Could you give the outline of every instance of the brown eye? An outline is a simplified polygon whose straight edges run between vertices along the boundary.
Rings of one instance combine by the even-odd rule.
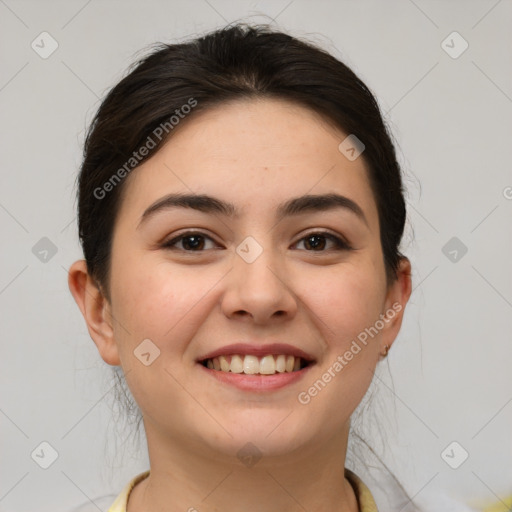
[[[351,250],[352,248],[349,244],[339,237],[327,232],[315,232],[308,234],[296,243],[304,242],[307,252],[325,252],[331,249],[338,250]],[[213,242],[212,238],[200,232],[187,232],[162,244],[162,248],[173,250],[180,250],[186,252],[204,252],[207,241]],[[334,244],[334,247],[329,248],[326,240]]]
[[[326,246],[326,239],[331,241],[334,245],[334,250],[350,250],[351,248],[345,241],[338,237],[330,233],[326,232],[314,232],[316,233],[311,233],[301,239],[299,242],[304,241],[307,248],[312,248],[312,251],[307,252],[325,252],[324,250]]]
[[[213,241],[211,238],[199,232],[187,232],[177,237],[162,244],[163,248],[174,250],[182,250],[188,252],[203,252],[205,245],[205,240]],[[178,243],[182,243],[182,247],[175,247]]]

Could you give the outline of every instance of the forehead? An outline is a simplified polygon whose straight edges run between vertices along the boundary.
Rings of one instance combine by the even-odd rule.
[[[171,192],[206,194],[220,198],[235,204],[240,215],[261,213],[293,197],[309,194],[339,193],[352,199],[360,205],[369,221],[375,222],[377,213],[364,159],[349,160],[337,147],[348,136],[314,111],[291,102],[274,99],[244,99],[221,104],[201,112],[197,112],[183,123],[158,152],[131,173],[125,185],[122,204],[123,218],[141,214],[149,204]]]

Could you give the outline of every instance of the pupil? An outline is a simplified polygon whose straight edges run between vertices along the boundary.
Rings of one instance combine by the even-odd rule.
[[[196,249],[201,245],[200,236],[187,236],[183,241],[185,246],[188,248],[191,248]],[[195,242],[190,243],[189,240],[195,240]]]
[[[320,244],[323,247],[324,244],[325,245],[325,240],[323,245],[322,243],[312,243],[311,245],[310,241],[314,239],[323,239],[324,237],[317,235],[312,235],[305,239],[309,242],[307,243],[314,248],[318,248]]]

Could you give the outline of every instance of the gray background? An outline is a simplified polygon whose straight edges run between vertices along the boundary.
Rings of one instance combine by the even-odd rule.
[[[395,136],[407,186],[408,224],[402,247],[413,263],[413,291],[399,338],[373,382],[380,403],[369,426],[384,436],[382,455],[409,493],[432,510],[466,510],[450,501],[476,505],[503,499],[512,492],[512,383],[511,379],[512,281],[512,176],[510,164],[512,153],[512,1],[448,1],[420,0],[370,1],[237,1],[207,0],[175,1],[0,1],[1,78],[0,91],[2,157],[1,161],[0,218],[2,233],[0,292],[2,354],[0,376],[0,422],[1,434],[0,511],[65,511],[87,501],[94,510],[106,510],[110,499],[88,502],[105,494],[116,495],[131,477],[148,467],[144,441],[140,451],[118,433],[110,367],[101,360],[67,286],[67,269],[81,254],[76,228],[74,179],[80,163],[83,132],[107,90],[117,82],[142,49],[154,41],[175,42],[241,19],[267,23],[273,18],[277,27],[320,44],[351,66],[376,94]],[[58,49],[45,60],[30,46],[45,30],[58,42]],[[48,469],[41,468],[31,455],[46,440],[59,455]],[[455,470],[441,454],[455,440],[458,444],[449,457],[453,465],[466,450],[470,457]],[[57,253],[48,252],[47,236]],[[466,40],[469,47],[454,59]]]

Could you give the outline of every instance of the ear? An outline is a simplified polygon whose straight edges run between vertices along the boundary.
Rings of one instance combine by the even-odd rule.
[[[93,278],[89,275],[85,260],[79,260],[72,264],[68,273],[68,286],[86,322],[89,333],[97,347],[102,359],[107,363],[114,366],[120,365],[120,360],[117,345],[114,338],[112,323],[111,307],[108,301]]]
[[[382,331],[380,352],[384,352],[386,346],[391,347],[400,330],[406,305],[411,295],[411,265],[408,258],[403,257],[400,261],[396,280],[389,284],[382,313],[387,319],[385,326]]]

